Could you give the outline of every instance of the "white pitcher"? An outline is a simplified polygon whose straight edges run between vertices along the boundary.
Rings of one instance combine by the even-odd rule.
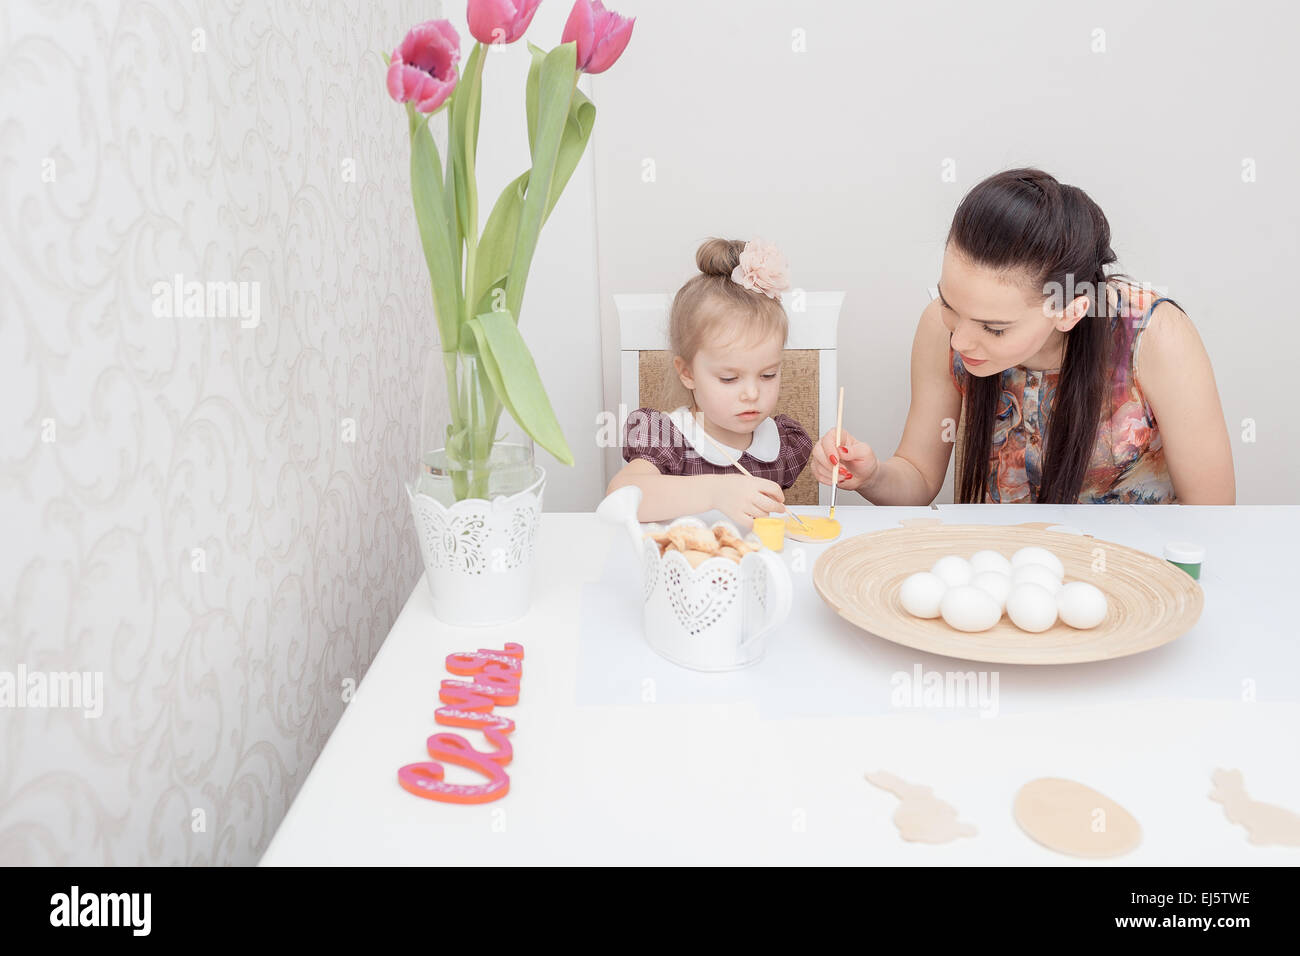
[[[670,548],[661,557],[657,543],[646,537],[636,517],[643,492],[631,484],[612,493],[597,508],[598,515],[627,529],[642,560],[645,636],[651,647],[668,660],[683,666],[704,671],[729,671],[757,663],[765,653],[768,634],[787,619],[792,606],[792,584],[788,568],[777,555],[765,548],[745,554],[739,563],[725,557],[709,558],[694,569],[682,553]],[[726,520],[710,525],[695,517],[675,519],[667,528],[684,525],[706,528],[721,526],[738,535],[737,529]],[[746,540],[758,542],[752,534]]]

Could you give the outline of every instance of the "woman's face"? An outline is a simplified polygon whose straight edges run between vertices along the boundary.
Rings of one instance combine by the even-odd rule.
[[[775,412],[779,395],[784,343],[775,335],[764,341],[727,343],[716,341],[699,350],[688,366],[679,356],[674,361],[683,385],[693,390],[696,403],[707,419],[722,429],[739,433],[752,433],[756,426]]]
[[[964,366],[970,374],[982,377],[998,374],[1007,369],[1022,364],[1044,369],[1059,367],[1067,331],[1086,313],[1088,305],[1086,296],[1067,303],[1063,312],[1050,312],[1048,297],[1034,289],[1028,277],[1005,274],[974,264],[950,244],[945,252],[938,288],[942,302],[943,322],[951,334],[951,347],[961,354]]]

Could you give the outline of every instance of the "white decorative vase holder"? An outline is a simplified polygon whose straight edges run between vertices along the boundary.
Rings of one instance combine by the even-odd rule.
[[[645,639],[657,653],[676,664],[701,671],[726,671],[747,667],[761,660],[767,649],[767,636],[789,616],[792,603],[792,585],[789,570],[779,557],[766,548],[745,554],[739,563],[725,557],[708,558],[693,569],[683,553],[670,548],[661,555],[656,541],[646,538],[636,516],[641,498],[641,489],[629,485],[608,496],[598,508],[598,514],[627,528],[641,556],[643,579],[643,619]],[[736,528],[725,520],[709,525],[695,517],[675,519],[667,528],[686,525],[710,529],[720,526],[739,536]],[[745,540],[758,544],[757,538],[750,534]]]
[[[492,625],[510,622],[526,615],[530,602],[535,547],[545,481],[545,469],[534,465],[534,480],[522,491],[489,499],[473,498],[454,502],[449,506],[406,485],[435,614],[443,622],[454,625]]]

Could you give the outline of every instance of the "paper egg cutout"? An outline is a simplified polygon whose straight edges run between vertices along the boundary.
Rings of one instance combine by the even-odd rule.
[[[1031,838],[1050,849],[1073,856],[1094,858],[1118,856],[1134,849],[1141,840],[1141,827],[1130,813],[1110,798],[1078,782],[1060,778],[1040,778],[1024,785],[1014,799],[1014,815],[1018,824]]]

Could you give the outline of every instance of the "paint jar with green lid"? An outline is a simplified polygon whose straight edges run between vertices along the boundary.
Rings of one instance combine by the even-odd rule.
[[[1164,556],[1166,560],[1185,571],[1194,579],[1199,579],[1205,552],[1203,547],[1193,543],[1183,542],[1167,543],[1164,548]]]

